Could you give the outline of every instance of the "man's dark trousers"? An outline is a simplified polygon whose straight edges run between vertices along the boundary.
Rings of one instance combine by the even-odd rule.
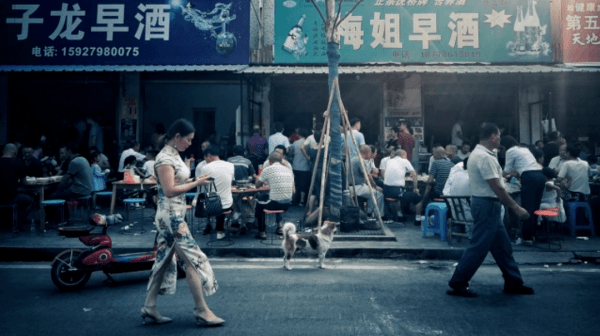
[[[498,266],[501,269],[506,286],[518,286],[523,284],[523,282],[518,266],[512,255],[512,247],[501,217],[501,204],[499,200],[494,198],[480,197],[472,197],[471,204],[471,210],[474,221],[474,226],[472,235],[472,239],[469,246],[461,258],[449,283],[450,287],[455,288],[463,288],[468,287],[468,283],[486,258],[488,252],[491,252]]]

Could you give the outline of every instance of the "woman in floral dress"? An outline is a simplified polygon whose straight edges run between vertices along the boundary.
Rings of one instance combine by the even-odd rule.
[[[199,177],[194,180],[189,180],[190,170],[182,160],[179,153],[185,151],[191,144],[195,130],[192,124],[184,119],[179,119],[172,124],[163,140],[164,146],[156,158],[155,167],[157,178],[158,193],[159,201],[155,221],[155,225],[158,231],[157,244],[157,254],[148,285],[146,301],[141,311],[141,315],[143,319],[147,317],[158,323],[169,323],[171,319],[160,315],[156,308],[156,299],[158,294],[174,294],[176,289],[177,271],[176,257],[183,259],[186,275],[186,281],[195,301],[194,316],[199,323],[216,326],[224,324],[224,320],[216,316],[209,308],[204,299],[204,295],[212,295],[217,291],[218,285],[207,257],[199,248],[190,232],[185,220],[186,210],[185,193],[199,185],[208,184],[208,175]]]

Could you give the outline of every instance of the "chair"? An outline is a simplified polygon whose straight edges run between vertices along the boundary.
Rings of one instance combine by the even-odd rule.
[[[127,221],[131,220],[130,219],[130,208],[133,204],[138,203],[145,204],[146,200],[143,198],[127,198],[129,199],[124,199],[123,202],[124,203],[127,210]],[[146,232],[145,228],[144,230],[143,210],[144,209],[140,209],[140,217],[141,229],[139,233],[140,234],[142,234]],[[123,234],[127,234],[125,227],[124,227],[121,232]],[[129,224],[127,225],[131,226],[134,224]]]
[[[452,240],[453,236],[457,236],[460,241],[463,237],[469,239],[470,239],[468,232],[469,232],[468,226],[473,224],[473,220],[468,220],[467,211],[464,206],[465,204],[470,205],[470,196],[442,196],[441,198],[443,199],[446,205],[450,210],[447,220],[447,233],[448,243],[452,245]],[[463,228],[464,233],[460,232],[454,232],[453,227],[460,224]]]
[[[222,213],[225,215],[224,229],[225,237],[222,239],[217,239],[217,234],[216,230],[212,230],[211,232],[209,241],[207,242],[207,246],[215,247],[216,246],[220,246],[218,247],[233,245],[234,243],[231,237],[230,229],[229,225],[231,222],[231,216],[233,212],[232,210],[228,210]],[[209,217],[207,225],[211,225],[211,219],[215,217]]]
[[[425,220],[422,221],[422,237],[425,238],[427,237],[427,233],[439,234],[441,241],[447,241],[447,223],[446,219],[447,213],[447,207],[445,203],[437,202],[430,202],[425,211]],[[428,220],[430,211],[433,212],[434,218],[432,227],[430,226]]]
[[[595,236],[595,231],[594,226],[590,204],[586,202],[567,202],[569,211],[568,215],[568,219],[570,227],[570,232],[571,236],[575,236],[577,230],[589,230],[592,236]],[[577,209],[583,209],[585,218],[585,224],[578,223],[577,218]]]
[[[274,231],[268,234],[266,238],[261,240],[260,243],[267,245],[279,245],[279,241],[275,241],[275,236],[278,236],[276,232],[277,228],[276,223],[274,224],[269,220],[274,217],[278,214],[282,214],[285,213],[285,210],[272,210],[264,209],[263,212],[263,217],[265,225],[267,228],[271,227],[275,227]]]
[[[7,208],[12,207],[12,231],[15,236],[18,231],[19,231],[18,228],[17,209],[17,204],[15,203],[11,203],[13,204],[4,204],[0,205],[0,208]]]
[[[550,231],[551,224],[548,218],[553,217],[557,217],[559,214],[559,208],[548,208],[546,209],[542,209],[534,211],[534,215],[541,217],[543,220],[543,225],[546,226],[546,231],[547,237],[536,237],[536,242],[545,240],[548,244],[548,249],[550,249],[552,245],[556,245],[560,250],[562,246],[561,246],[560,239],[552,239]]]
[[[46,206],[59,206],[60,208],[60,221],[57,226],[61,226],[65,224],[66,224],[64,220],[64,206],[66,202],[65,200],[59,199],[56,199],[52,200],[44,200],[41,204],[44,208],[45,211]]]

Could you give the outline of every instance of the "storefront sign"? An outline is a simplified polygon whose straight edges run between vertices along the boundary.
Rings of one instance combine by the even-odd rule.
[[[483,62],[506,63],[530,63],[553,62],[550,46],[550,6],[548,0],[364,0],[342,23],[336,31],[340,38],[342,63],[379,62],[425,63],[430,62]],[[327,63],[327,43],[320,15],[309,0],[276,0],[275,25],[275,63]],[[343,1],[341,16],[348,12],[358,0]],[[325,13],[325,0],[315,0],[321,11]]]
[[[593,62],[600,62],[600,0],[562,0],[561,21],[563,56],[563,62],[568,63]]]
[[[11,65],[186,65],[209,64],[249,64],[249,0],[203,0],[192,3],[185,0],[142,0],[138,1],[110,0],[85,1],[77,0],[9,0],[0,2],[0,64]]]

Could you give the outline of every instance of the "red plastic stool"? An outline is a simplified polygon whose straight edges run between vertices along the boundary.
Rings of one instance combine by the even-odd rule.
[[[276,225],[269,223],[271,222],[266,220],[273,217],[268,215],[273,215],[285,213],[285,210],[272,210],[264,209],[263,212],[263,218],[265,225],[265,227],[275,226],[275,228],[274,232],[268,234],[270,235],[266,237],[267,238],[261,240],[260,243],[268,245],[278,245],[279,243],[280,242],[274,240],[275,236],[278,236],[276,230],[277,230]]]
[[[550,226],[551,226],[550,222],[547,218],[559,216],[559,208],[555,207],[553,208],[542,209],[534,211],[534,215],[541,217],[543,221],[542,220],[543,226],[545,223],[546,229],[546,235],[545,239],[547,239],[548,246],[549,250],[553,244],[559,249],[563,248],[562,247],[560,241],[557,237],[556,239],[551,239],[550,230]]]

